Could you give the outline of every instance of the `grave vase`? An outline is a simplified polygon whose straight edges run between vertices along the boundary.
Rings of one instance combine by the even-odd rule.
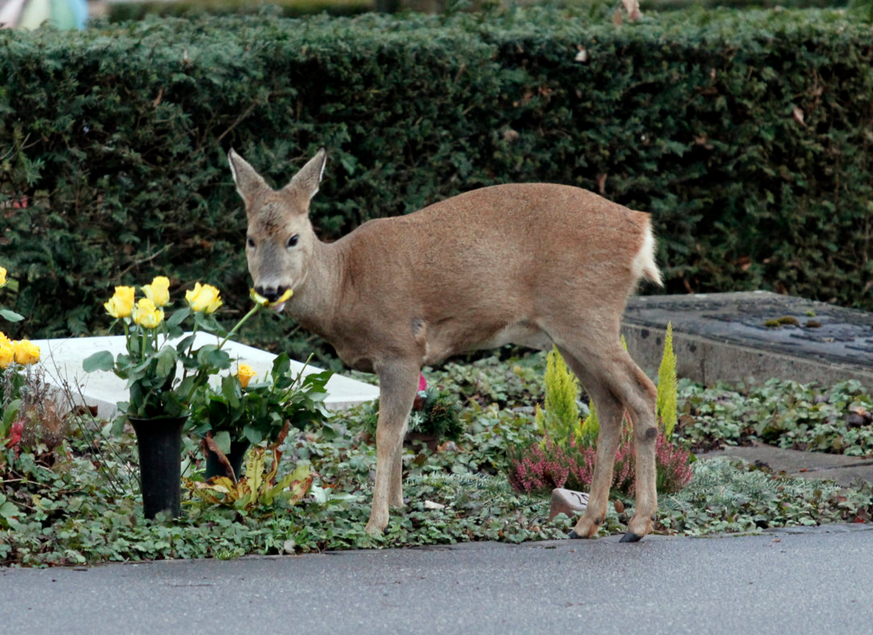
[[[246,453],[250,446],[250,442],[244,438],[240,440],[232,440],[230,451],[226,456],[232,467],[237,481],[240,477],[243,463]],[[226,470],[215,453],[208,449],[206,450],[206,462],[205,477],[207,480],[214,476],[227,476]]]
[[[169,512],[173,518],[181,516],[181,448],[182,430],[188,416],[140,419],[142,418],[128,418],[136,433],[140,467],[140,478],[143,501],[143,510],[145,518],[152,519],[160,512]]]

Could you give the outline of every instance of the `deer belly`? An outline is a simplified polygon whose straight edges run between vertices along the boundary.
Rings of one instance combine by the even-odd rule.
[[[535,348],[544,348],[549,347],[550,341],[547,335],[539,328],[527,322],[512,324],[499,330],[488,338],[476,344],[474,350],[478,350],[496,348],[509,344],[513,344]]]
[[[456,354],[478,350],[496,348],[510,343],[535,348],[546,348],[551,344],[548,336],[539,328],[528,322],[519,322],[508,326],[479,329],[462,328],[457,325],[443,324],[441,328],[428,328],[423,359],[423,364],[434,364]]]

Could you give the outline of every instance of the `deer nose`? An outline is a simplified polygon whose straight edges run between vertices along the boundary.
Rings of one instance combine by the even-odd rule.
[[[284,294],[288,290],[287,286],[274,287],[256,286],[255,290],[258,294],[267,299],[268,302],[274,302]]]

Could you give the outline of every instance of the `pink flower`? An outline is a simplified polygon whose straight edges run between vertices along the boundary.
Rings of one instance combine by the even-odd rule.
[[[427,382],[422,373],[420,373],[420,376],[418,386],[418,392],[426,391],[427,387]]]

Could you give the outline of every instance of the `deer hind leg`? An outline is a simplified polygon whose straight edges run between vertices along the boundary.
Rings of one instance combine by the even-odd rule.
[[[612,483],[615,454],[620,440],[623,410],[627,410],[633,423],[636,464],[635,482],[636,508],[622,542],[637,542],[651,530],[657,511],[655,452],[658,432],[655,415],[656,393],[654,385],[621,347],[616,336],[616,344],[607,351],[581,348],[575,349],[559,344],[559,350],[566,353],[568,364],[592,396],[600,414],[600,423],[595,470],[587,509],[574,530],[576,537],[592,537],[605,516],[609,490]]]
[[[594,374],[571,353],[559,346],[561,354],[587,391],[597,410],[600,426],[598,435],[595,467],[587,508],[570,535],[571,538],[591,538],[595,536],[606,515],[613,474],[614,463],[621,436],[624,407],[618,397],[602,379]]]
[[[376,434],[377,456],[376,472],[371,513],[366,529],[370,535],[380,533],[387,527],[389,516],[389,504],[394,503],[399,499],[402,506],[402,444],[408,419],[413,403],[418,383],[419,367],[413,364],[396,363],[379,368],[380,388],[379,414]]]
[[[656,476],[656,450],[658,434],[658,426],[656,416],[657,391],[653,383],[623,350],[625,360],[624,365],[625,373],[623,380],[626,395],[625,404],[633,424],[636,461],[635,489],[636,489],[635,513],[628,526],[623,542],[636,542],[650,532],[656,519],[657,507]]]

